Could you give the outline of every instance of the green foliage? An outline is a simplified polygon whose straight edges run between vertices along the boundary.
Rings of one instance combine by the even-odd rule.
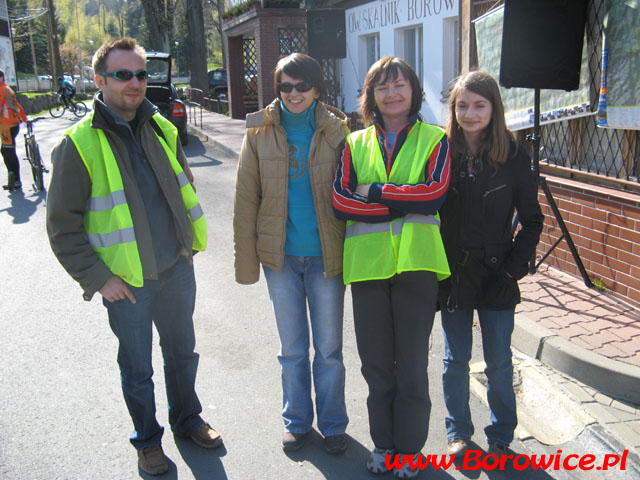
[[[235,17],[252,9],[256,7],[260,7],[260,0],[248,0],[244,2],[236,5],[232,8],[226,11],[223,15],[223,19],[227,19]]]
[[[29,31],[29,22],[31,25],[31,36],[34,46],[37,67],[39,73],[48,72],[49,68],[49,64],[47,40],[46,16],[41,16],[28,21],[24,19],[28,8],[33,7],[27,0],[8,0],[8,7],[11,13],[16,65],[16,71],[34,73],[32,52]]]
[[[259,0],[248,0],[242,3],[241,3],[226,11],[223,15],[223,19],[229,19],[251,10],[251,9],[262,6]],[[299,8],[302,0],[264,0],[264,8]]]
[[[265,8],[299,8],[300,4],[300,0],[265,0],[264,3]]]
[[[591,279],[593,285],[596,290],[603,292],[607,290],[607,286],[603,278],[599,277],[595,277]]]
[[[90,65],[92,55],[101,43],[111,37],[123,35],[136,38],[139,44],[145,46],[150,45],[150,35],[146,24],[143,6],[141,0],[55,0],[56,23],[61,54],[64,58],[64,69],[67,74],[78,73],[80,64]],[[189,46],[189,31],[186,22],[185,0],[172,0],[171,20],[173,25],[173,32],[170,36],[170,53],[179,59],[181,74],[189,72],[191,52]],[[218,3],[225,0],[208,0],[203,2],[206,38],[208,45],[209,62],[214,63],[217,69],[223,61],[219,25],[221,21],[218,16]],[[38,74],[51,73],[48,48],[47,15],[31,20],[32,35],[36,52]],[[27,22],[11,22],[14,32],[16,60],[16,71],[29,74],[34,72],[29,39]],[[43,0],[8,0],[8,6],[12,18],[33,8],[42,8]],[[259,5],[258,0],[250,0],[254,4]],[[174,40],[179,42],[177,49]]]
[[[68,73],[78,72],[80,65],[90,65],[92,55],[99,45],[107,39],[116,36],[127,35],[140,39],[145,35],[146,27],[142,18],[142,7],[139,1],[125,0],[55,0],[57,32],[60,44],[67,61],[64,70]],[[28,31],[28,21],[12,21],[17,71],[30,73],[34,71]],[[47,16],[43,15],[30,22],[39,73],[51,73],[49,62],[47,20]],[[7,0],[12,19],[24,17],[26,13],[42,7],[42,0]],[[73,55],[69,55],[69,49],[74,49]]]

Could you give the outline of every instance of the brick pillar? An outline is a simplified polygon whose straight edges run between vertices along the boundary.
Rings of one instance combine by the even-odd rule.
[[[227,75],[229,80],[244,78],[243,53],[243,36],[235,36],[233,37],[227,37],[226,47],[227,57]],[[244,103],[244,81],[228,81],[229,112],[230,116],[235,119],[244,119],[246,115]]]
[[[273,72],[276,65],[280,57],[278,31],[278,17],[264,17],[260,23],[256,37],[256,44],[259,79],[258,86],[258,96],[259,108],[263,108],[269,104],[275,97],[273,86],[274,77]]]

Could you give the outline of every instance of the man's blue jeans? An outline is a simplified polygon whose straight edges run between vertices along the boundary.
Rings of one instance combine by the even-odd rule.
[[[128,285],[137,301],[133,305],[128,299],[112,302],[102,300],[108,311],[111,329],[119,340],[118,361],[120,367],[122,387],[126,404],[134,425],[134,431],[130,438],[132,444],[138,449],[161,444],[163,429],[156,420],[152,360],[152,325],[155,324],[158,331],[163,355],[165,379],[169,410],[169,424],[176,435],[188,436],[202,425],[201,406],[195,391],[195,382],[199,356],[194,352],[195,338],[192,316],[194,312],[196,287],[193,266],[181,255],[175,266],[160,274],[159,280],[145,280],[143,287],[138,288]]]
[[[275,314],[281,345],[278,357],[282,370],[283,400],[283,417],[286,431],[294,433],[305,433],[311,430],[314,416],[311,392],[311,369],[309,357],[309,318],[311,326],[315,355],[313,361],[313,380],[316,397],[317,425],[323,435],[330,436],[344,433],[348,422],[344,397],[345,373],[342,354],[344,286],[341,274],[326,280],[324,273],[322,256],[292,256],[286,255],[280,274],[267,267],[263,268]],[[307,301],[310,310],[307,316]]]
[[[488,442],[507,446],[511,443],[517,423],[516,403],[513,385],[513,372],[511,346],[511,337],[514,327],[514,310],[495,311],[485,310],[478,310],[482,339],[482,344],[486,366],[485,373],[487,377],[487,398],[491,414],[492,424],[484,428]],[[443,382],[444,397],[448,412],[445,422],[448,440],[459,439],[470,440],[474,432],[469,405],[469,362],[471,358],[473,309],[460,309],[450,312],[445,309],[441,313],[445,347]]]

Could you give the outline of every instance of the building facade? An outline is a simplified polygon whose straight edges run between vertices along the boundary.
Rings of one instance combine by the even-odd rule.
[[[444,95],[451,81],[458,75],[458,0],[381,0],[345,8],[346,46],[346,58],[340,60],[342,109],[346,112],[358,111],[358,98],[368,69],[377,60],[386,56],[398,56],[408,62],[416,71],[423,85],[424,97],[421,114],[426,122],[443,125],[447,117],[447,108]]]

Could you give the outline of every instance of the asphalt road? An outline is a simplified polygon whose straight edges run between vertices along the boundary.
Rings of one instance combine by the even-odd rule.
[[[98,296],[90,302],[83,301],[80,288],[64,271],[50,251],[45,229],[46,194],[33,192],[26,162],[22,161],[24,192],[0,193],[0,399],[0,478],[13,480],[42,479],[111,479],[152,478],[138,471],[135,452],[127,440],[132,428],[121,394],[116,359],[117,343],[107,324],[106,313]],[[195,257],[198,288],[195,321],[200,364],[197,387],[203,407],[203,417],[222,433],[226,445],[218,451],[206,451],[166,430],[163,445],[172,465],[165,479],[360,479],[377,478],[366,473],[365,462],[372,445],[368,432],[365,383],[360,375],[354,336],[349,289],[346,298],[344,352],[347,375],[346,395],[349,417],[349,450],[344,456],[334,457],[323,452],[320,434],[313,434],[308,445],[299,452],[285,455],[280,446],[282,432],[280,372],[276,357],[279,344],[264,279],[254,286],[241,286],[234,283],[231,217],[236,161],[191,136],[187,152],[196,180],[197,192],[207,216],[210,248]],[[443,346],[437,319],[430,349],[430,371],[432,407],[430,434],[423,453],[442,454],[446,449],[441,382]],[[505,479],[588,478],[574,472],[450,471],[423,472],[420,478]],[[48,165],[50,150],[72,119],[48,120],[36,124],[36,134]],[[167,417],[161,357],[156,337],[154,357],[158,420],[165,425]],[[489,411],[479,398],[472,395],[471,408],[477,431],[473,439],[481,448],[487,448],[481,428],[489,422]],[[531,440],[511,445],[517,453],[554,453],[556,449]],[[564,451],[608,452],[600,442],[577,439]],[[476,340],[473,362],[482,360]]]

